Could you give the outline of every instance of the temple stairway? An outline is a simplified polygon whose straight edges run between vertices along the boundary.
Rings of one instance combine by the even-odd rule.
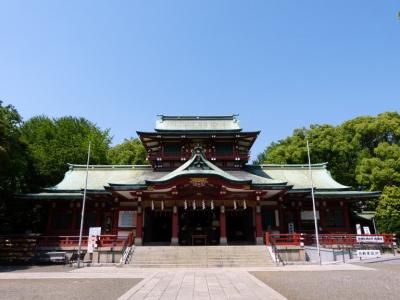
[[[129,263],[124,266],[128,267],[217,267],[260,267],[275,266],[270,256],[266,246],[247,245],[245,246],[139,246],[135,247]]]

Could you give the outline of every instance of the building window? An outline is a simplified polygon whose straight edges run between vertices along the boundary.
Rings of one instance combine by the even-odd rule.
[[[164,155],[169,156],[180,156],[181,154],[181,145],[179,144],[170,143],[166,143],[165,145],[164,143]]]
[[[343,209],[328,209],[326,210],[325,225],[327,227],[344,227],[344,213]]]
[[[310,231],[315,230],[314,215],[313,210],[302,210],[301,213],[301,230],[306,231]],[[317,222],[318,227],[319,227],[320,219],[319,212],[320,211],[316,210],[316,214]]]
[[[272,228],[276,227],[275,212],[275,210],[270,208],[264,208],[263,206],[261,214],[262,216],[262,228],[265,232],[265,230],[269,230]]]
[[[136,225],[136,211],[120,211],[119,214],[119,221],[118,226],[121,227],[135,227]]]
[[[53,215],[52,224],[53,228],[56,229],[67,229],[71,228],[72,218],[72,210],[69,209],[64,211],[59,210],[55,211],[55,214]]]
[[[215,147],[216,155],[219,156],[225,156],[232,155],[233,153],[233,148],[232,144],[216,144]]]

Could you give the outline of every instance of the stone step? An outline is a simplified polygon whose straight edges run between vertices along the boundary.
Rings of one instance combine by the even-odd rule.
[[[124,266],[131,267],[219,267],[242,267],[249,266],[253,267],[264,266],[270,266],[274,265],[266,246],[137,246],[134,250],[130,263]]]

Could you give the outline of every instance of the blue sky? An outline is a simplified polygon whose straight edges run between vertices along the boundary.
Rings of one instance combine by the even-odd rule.
[[[239,113],[243,129],[263,131],[253,149],[253,158],[270,143],[290,135],[295,128],[317,123],[337,124],[359,115],[375,115],[381,112],[400,109],[400,21],[397,17],[400,1],[316,0],[204,1],[34,1],[0,0],[0,99],[15,106],[25,119],[40,114],[56,117],[67,115],[86,117],[104,128],[110,128],[116,144],[126,137],[135,136],[135,130],[153,130],[157,114],[178,114],[202,115]]]

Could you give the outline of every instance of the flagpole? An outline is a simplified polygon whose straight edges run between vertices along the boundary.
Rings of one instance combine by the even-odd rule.
[[[86,202],[86,198],[88,179],[89,167],[90,157],[91,147],[91,143],[89,140],[88,151],[86,168],[86,172],[85,185],[83,197],[81,214],[80,231],[79,235],[78,252],[78,258],[77,265],[78,263],[78,268],[80,268],[81,260],[82,237],[82,235],[84,222],[85,206]]]
[[[315,200],[314,193],[314,188],[311,163],[310,153],[310,149],[308,139],[307,141],[308,163],[309,167],[309,173],[311,185],[311,192],[313,208],[314,223],[315,229],[315,234],[316,238],[317,248],[319,263],[321,266],[321,256],[319,240],[318,226],[316,212]]]

